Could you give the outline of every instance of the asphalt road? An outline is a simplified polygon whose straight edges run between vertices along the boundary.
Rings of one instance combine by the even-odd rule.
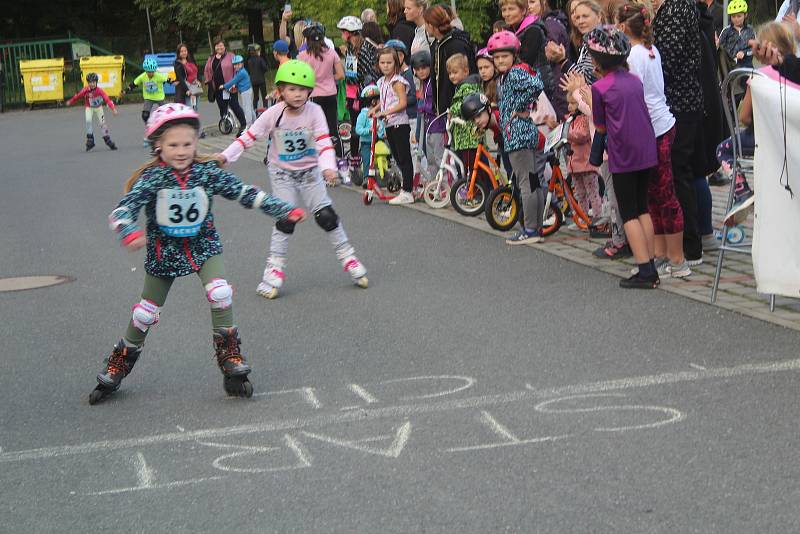
[[[127,176],[145,161],[138,106],[128,105],[110,121],[118,152],[100,146],[85,154],[82,108],[0,114],[0,277],[47,274],[71,275],[75,282],[35,290],[0,293],[0,520],[1,532],[308,532],[787,532],[797,530],[800,469],[796,460],[800,366],[797,333],[661,292],[621,291],[615,278],[526,247],[509,247],[496,237],[414,211],[380,204],[364,207],[355,193],[337,188],[331,196],[372,283],[366,291],[352,286],[314,222],[301,224],[291,244],[285,293],[276,302],[256,296],[272,221],[220,199],[214,206],[223,238],[228,279],[236,286],[235,313],[257,393],[251,400],[227,399],[212,354],[208,305],[196,276],[177,282],[135,370],[115,397],[93,408],[86,403],[103,359],[121,335],[141,289],[144,257],[120,249],[106,224]],[[245,159],[232,167],[244,180],[267,186],[264,165]]]

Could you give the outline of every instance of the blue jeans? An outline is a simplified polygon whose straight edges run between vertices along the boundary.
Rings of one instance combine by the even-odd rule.
[[[699,232],[702,237],[713,233],[712,216],[712,197],[708,182],[706,177],[698,177],[693,180],[693,186],[696,198],[697,213],[697,223]]]

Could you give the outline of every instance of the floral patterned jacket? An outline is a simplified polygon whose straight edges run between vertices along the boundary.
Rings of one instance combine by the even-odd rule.
[[[498,105],[500,113],[500,126],[505,152],[511,152],[524,149],[535,149],[539,141],[537,126],[529,115],[544,87],[542,82],[538,75],[527,64],[516,64],[507,73],[499,78],[498,86]]]
[[[211,210],[214,196],[219,195],[230,200],[237,200],[244,208],[254,208],[279,219],[285,218],[294,207],[262,191],[256,186],[246,185],[236,176],[220,168],[216,161],[193,163],[183,175],[165,164],[147,168],[109,216],[110,228],[117,233],[122,243],[127,244],[146,233],[137,225],[140,209],[145,208],[147,241],[145,267],[146,273],[160,277],[181,277],[200,270],[207,259],[222,253],[222,245],[214,223],[214,217]]]

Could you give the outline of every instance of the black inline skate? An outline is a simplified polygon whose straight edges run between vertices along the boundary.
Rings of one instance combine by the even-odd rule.
[[[86,139],[86,150],[87,152],[93,148],[95,147],[95,142],[93,134],[87,134]]]
[[[132,370],[141,353],[141,348],[132,347],[128,347],[122,339],[114,346],[111,354],[106,360],[106,367],[103,373],[97,375],[97,380],[98,384],[89,396],[89,404],[93,405],[97,403],[110,395],[119,388],[122,381]]]
[[[215,330],[213,338],[217,363],[224,376],[223,385],[228,396],[251,397],[253,393],[253,387],[246,376],[251,372],[251,368],[246,362],[240,351],[240,340],[237,326],[222,328]]]
[[[113,151],[113,150],[117,150],[117,146],[115,144],[111,139],[110,136],[104,136],[103,139],[108,148]]]

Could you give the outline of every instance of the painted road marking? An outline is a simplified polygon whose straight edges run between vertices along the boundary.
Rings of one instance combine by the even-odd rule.
[[[423,404],[413,404],[384,407],[364,408],[358,411],[295,418],[245,425],[172,433],[158,434],[135,438],[99,441],[73,445],[48,447],[0,453],[0,463],[33,460],[143,447],[160,444],[204,440],[256,433],[298,430],[310,427],[386,418],[406,418],[413,415],[467,409],[476,409],[508,404],[528,400],[544,400],[581,395],[721,378],[729,378],[800,370],[800,358],[790,360],[749,364],[730,367],[675,373],[666,373],[571,385],[545,389],[536,389],[528,383],[524,390],[505,393],[444,400]]]

